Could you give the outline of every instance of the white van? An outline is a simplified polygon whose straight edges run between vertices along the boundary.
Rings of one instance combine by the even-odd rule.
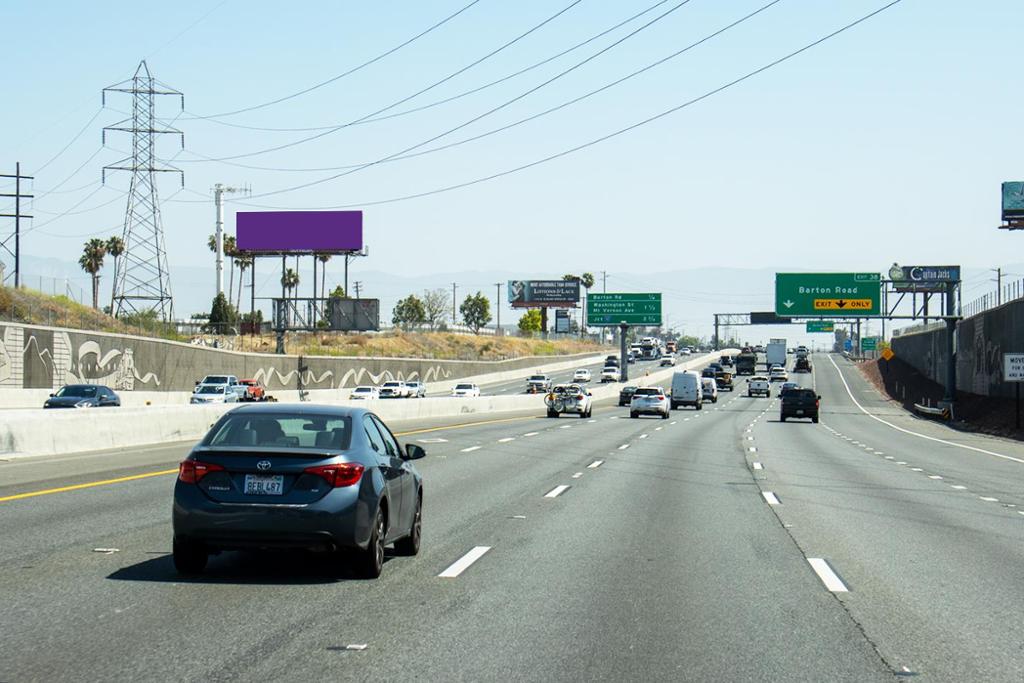
[[[698,410],[702,409],[703,395],[700,375],[695,371],[675,371],[672,380],[670,406],[673,410],[680,406],[692,405]]]
[[[718,397],[718,392],[717,383],[714,378],[702,377],[701,380],[702,385],[703,401],[707,401],[713,403],[717,403]]]

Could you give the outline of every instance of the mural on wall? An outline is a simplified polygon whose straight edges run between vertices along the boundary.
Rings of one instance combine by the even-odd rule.
[[[156,373],[150,372],[141,376],[135,365],[134,352],[131,347],[123,349],[112,349],[103,354],[100,346],[96,341],[89,340],[80,344],[70,366],[65,370],[64,383],[88,383],[103,384],[117,391],[131,391],[136,389],[136,380],[143,385],[153,385],[139,388],[154,389],[160,386],[160,381]],[[71,348],[70,336],[63,332],[64,342]]]

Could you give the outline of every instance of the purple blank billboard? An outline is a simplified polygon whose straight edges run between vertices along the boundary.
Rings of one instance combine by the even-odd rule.
[[[279,253],[286,252],[335,252],[360,251],[363,247],[363,211],[266,211],[262,212],[237,212],[236,217],[236,236],[237,248],[242,251]]]

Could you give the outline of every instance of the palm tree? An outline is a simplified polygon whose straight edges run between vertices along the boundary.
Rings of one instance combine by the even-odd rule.
[[[299,275],[293,268],[287,268],[281,279],[281,283],[286,291],[286,297],[290,295],[297,287],[299,283]]]
[[[315,257],[321,264],[321,279],[320,296],[326,298],[326,290],[325,286],[326,272],[326,263],[331,260],[332,255],[328,253],[316,253]],[[314,299],[316,299],[316,284],[314,280]],[[326,305],[324,310],[326,311]]]
[[[99,272],[103,265],[104,258],[106,254],[106,243],[101,239],[97,238],[93,238],[84,244],[83,254],[78,261],[83,270],[92,276],[93,304],[94,309],[98,310],[99,288]]]
[[[114,281],[112,281],[111,296],[111,305],[110,307],[111,315],[115,315],[114,306],[114,298],[116,291],[116,282],[118,258],[125,252],[125,244],[122,237],[112,236],[105,242],[106,252],[113,257],[114,263]]]

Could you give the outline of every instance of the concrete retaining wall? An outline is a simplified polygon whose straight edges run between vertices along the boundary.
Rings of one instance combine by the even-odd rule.
[[[55,389],[67,383],[86,382],[105,384],[119,392],[151,391],[160,392],[191,391],[195,381],[208,374],[228,374],[263,380],[270,390],[329,389],[349,388],[361,384],[378,384],[391,379],[419,380],[427,383],[442,382],[533,367],[552,362],[583,362],[594,354],[557,357],[528,357],[503,361],[473,361],[391,358],[300,356],[235,352],[151,338],[6,323],[0,323],[0,395],[7,389]]]
[[[101,408],[81,410],[14,410],[0,411],[0,456],[11,457],[62,454],[142,446],[151,444],[200,439],[223,413],[236,406],[229,404],[217,406],[157,406],[113,409]],[[320,396],[316,402],[367,407],[389,422],[474,415],[497,415],[535,410],[541,415],[544,410],[543,395],[517,395],[513,396],[487,396],[465,399],[442,397],[414,400],[397,400],[351,401]],[[723,351],[694,357],[678,365],[634,378],[628,383],[643,386],[670,384],[672,372],[699,367],[718,357]],[[607,384],[590,387],[595,401],[611,400],[617,397],[621,384]],[[282,400],[298,400],[297,393],[282,395]]]
[[[956,340],[957,389],[979,395],[1010,397],[1014,395],[1014,383],[1003,383],[1002,378],[1002,353],[1024,353],[1024,300],[1017,300],[960,321],[957,327]],[[892,339],[892,348],[898,357],[932,380],[944,385],[946,361],[946,330],[938,329],[899,335]]]

